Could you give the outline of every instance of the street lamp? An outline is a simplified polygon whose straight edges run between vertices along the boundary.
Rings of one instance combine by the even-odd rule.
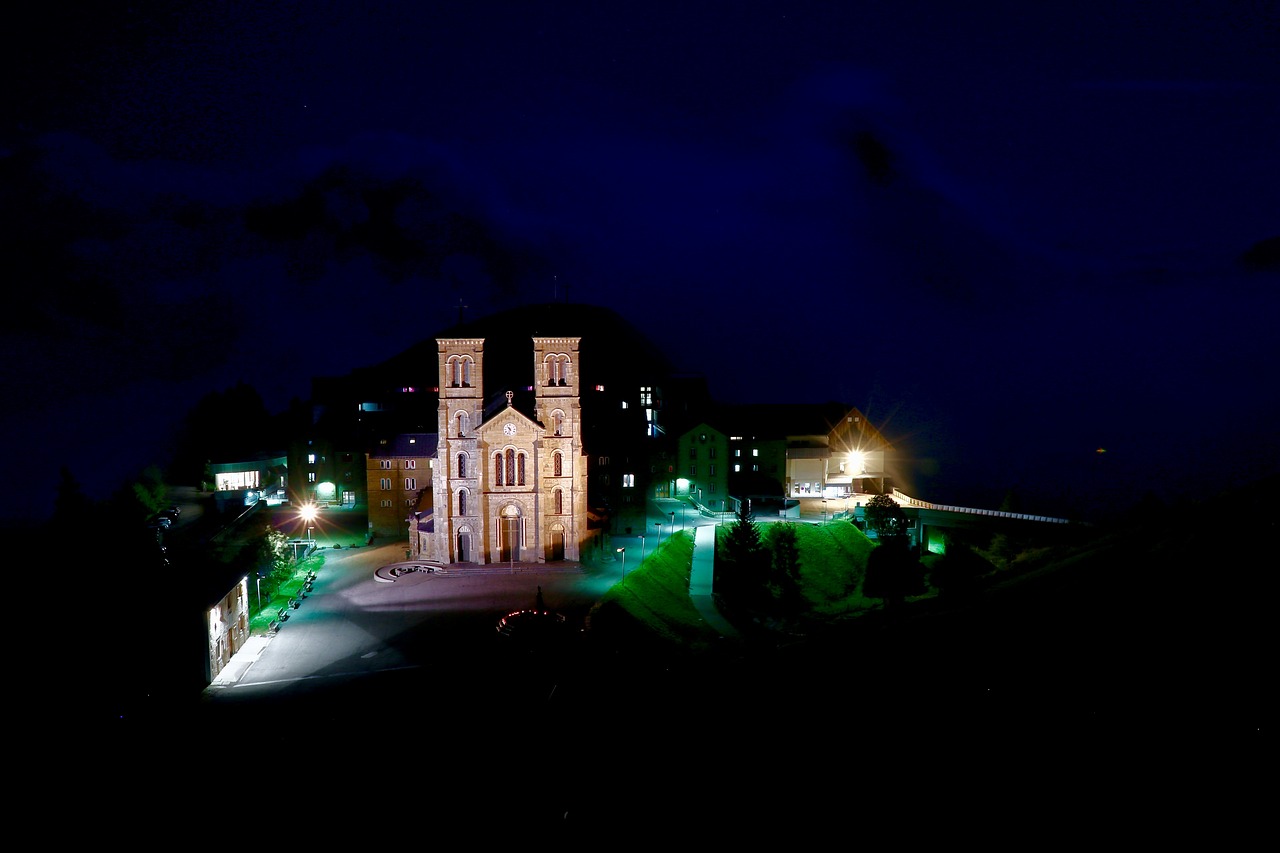
[[[626,547],[620,547],[616,549],[616,552],[622,554],[622,578],[625,578],[625,557]]]
[[[660,546],[661,542],[661,530],[662,522],[655,522],[655,525],[658,529],[658,540],[657,545]]]
[[[645,551],[645,536],[640,534],[639,538],[641,542],[641,553],[640,557],[641,563],[643,563]]]
[[[316,517],[317,509],[314,504],[306,503],[300,509],[300,518],[305,523],[308,536],[307,541],[309,545],[312,543],[312,523]]]
[[[507,520],[510,522],[509,543],[508,541],[509,550],[510,574],[514,575],[514,561],[515,539],[515,529],[516,519],[512,517]]]
[[[258,607],[259,613],[262,609],[261,600],[261,592],[260,587],[261,577],[260,572],[255,572],[255,576],[257,589]]]

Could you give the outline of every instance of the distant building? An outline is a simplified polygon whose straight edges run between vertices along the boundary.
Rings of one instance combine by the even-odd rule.
[[[380,441],[366,456],[366,493],[368,497],[368,522],[370,535],[398,540],[404,536],[406,526],[416,515],[429,514],[432,507],[433,473],[437,449],[437,435],[432,432],[397,435]]]

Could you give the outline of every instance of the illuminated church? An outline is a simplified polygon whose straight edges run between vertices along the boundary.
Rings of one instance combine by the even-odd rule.
[[[498,564],[508,562],[538,563],[579,560],[587,534],[587,460],[582,440],[579,351],[580,337],[532,337],[532,382],[526,387],[500,389],[487,401],[485,397],[485,338],[437,338],[439,389],[437,454],[432,467],[432,522],[420,538],[420,557],[448,563]]]

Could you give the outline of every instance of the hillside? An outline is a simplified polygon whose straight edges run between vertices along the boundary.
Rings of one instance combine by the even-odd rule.
[[[755,630],[751,644],[731,644],[683,629],[660,631],[667,644],[647,638],[646,655],[665,647],[662,665],[673,672],[666,682],[720,709],[747,700],[756,713],[792,716],[837,707],[909,738],[1041,738],[1047,730],[1063,741],[1161,738],[1177,731],[1200,740],[1248,742],[1270,731],[1268,596],[1263,585],[1278,506],[1274,481],[1157,514],[1133,517],[1118,526],[1095,529],[1075,543],[1028,549],[1028,557],[986,577],[982,590],[956,601],[929,596],[911,601],[902,620],[890,622],[875,601],[848,594],[845,579],[865,565],[865,553],[832,557],[835,525],[803,531],[801,563],[812,608],[808,618],[775,632],[766,643]],[[652,603],[631,615],[639,622],[652,619]],[[731,614],[736,626],[755,622],[750,615]],[[627,604],[625,592],[605,600],[620,608]]]

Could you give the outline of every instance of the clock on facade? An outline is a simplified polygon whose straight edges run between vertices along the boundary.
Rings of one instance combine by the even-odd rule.
[[[504,435],[511,436],[516,433],[516,425],[513,423],[507,423],[503,428]]]

